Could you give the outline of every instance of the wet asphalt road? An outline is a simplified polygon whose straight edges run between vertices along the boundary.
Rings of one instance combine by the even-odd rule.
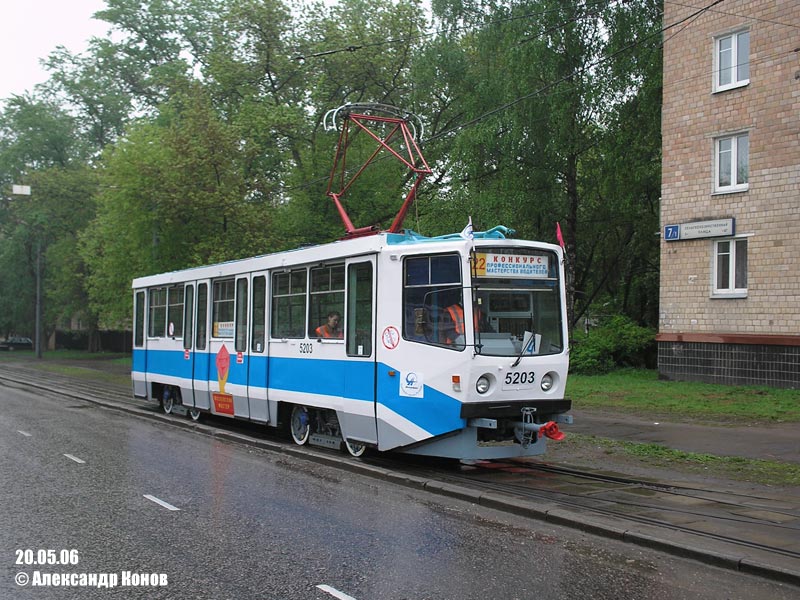
[[[253,449],[104,410],[80,401],[44,398],[11,388],[0,389],[0,497],[3,506],[0,521],[0,598],[88,598],[331,599],[338,593],[360,600],[576,598],[612,599],[795,599],[797,589],[581,533],[507,515],[293,458]],[[152,573],[166,575],[166,585],[109,589],[21,587],[14,583],[18,572],[32,577],[37,573],[99,574]],[[77,550],[78,565],[44,566],[16,564],[23,549]]]

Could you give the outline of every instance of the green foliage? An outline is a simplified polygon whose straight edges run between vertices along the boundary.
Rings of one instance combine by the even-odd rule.
[[[602,374],[621,367],[641,367],[647,364],[647,353],[652,351],[655,345],[655,330],[637,325],[626,316],[615,316],[599,327],[591,328],[588,333],[576,332],[573,336],[570,352],[570,372],[582,374]]]
[[[91,303],[112,321],[125,320],[130,314],[130,280],[138,276],[259,254],[273,245],[274,233],[270,228],[272,208],[268,203],[248,198],[243,172],[243,158],[236,128],[221,121],[212,109],[206,95],[196,89],[186,94],[176,94],[170,102],[161,108],[161,118],[155,122],[144,121],[129,129],[128,136],[104,155],[104,173],[96,218],[82,236],[83,255],[90,267],[88,284]]]
[[[323,114],[347,102],[382,102],[412,111],[425,119],[423,150],[434,173],[423,185],[405,225],[429,236],[461,230],[470,215],[477,230],[505,223],[522,237],[554,241],[555,221],[561,221],[567,240],[574,320],[601,297],[613,298],[617,309],[641,322],[656,322],[658,244],[651,232],[658,228],[660,67],[658,1],[645,0],[596,6],[575,0],[434,0],[432,30],[417,0],[310,2],[301,9],[283,0],[109,0],[97,16],[108,24],[111,35],[92,40],[87,51],[77,56],[60,47],[46,60],[52,76],[38,98],[11,98],[0,112],[0,184],[30,183],[34,174],[54,168],[83,170],[97,179],[66,203],[81,201],[72,220],[43,196],[50,218],[64,218],[71,235],[50,232],[45,245],[47,302],[64,310],[47,314],[49,323],[84,305],[88,322],[111,325],[130,319],[130,280],[139,275],[338,239],[344,230],[326,190],[338,133],[322,129]],[[29,325],[35,235],[5,201],[0,208],[0,267],[15,276],[13,285],[0,280],[0,327],[25,330]],[[410,185],[405,170],[392,160],[377,160],[342,199],[355,226],[388,225]],[[371,146],[353,138],[350,168],[368,156]],[[47,197],[66,199],[51,186]]]
[[[438,97],[452,100],[439,118],[455,115],[453,129],[465,122],[470,125],[444,138],[448,190],[432,203],[437,215],[471,214],[478,227],[502,222],[514,227],[522,237],[555,241],[555,222],[561,222],[566,241],[570,322],[571,327],[601,294],[617,296],[624,311],[645,322],[656,324],[658,248],[651,231],[657,229],[660,180],[659,92],[660,67],[658,3],[651,0],[600,7],[573,0],[494,1],[489,12],[483,3],[470,0],[438,0],[432,4],[436,15],[449,30],[434,45],[446,68],[436,72]]]
[[[82,264],[75,248],[76,233],[85,227],[93,215],[93,196],[96,180],[94,171],[87,163],[88,147],[78,134],[76,120],[51,101],[32,96],[13,97],[0,115],[0,183],[6,189],[16,182],[30,185],[32,195],[3,197],[0,206],[0,267],[4,276],[0,279],[0,334],[19,333],[34,337],[34,319],[37,272],[42,285],[43,329],[46,336],[61,318],[75,316],[91,321],[85,310],[86,304],[82,278]]]

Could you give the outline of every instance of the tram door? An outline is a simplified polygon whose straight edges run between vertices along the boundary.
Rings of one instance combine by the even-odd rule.
[[[211,399],[209,387],[209,366],[210,362],[208,349],[209,281],[199,281],[197,285],[194,330],[193,374],[194,404],[195,408],[209,409]]]
[[[250,418],[249,403],[247,394],[249,311],[249,275],[240,275],[211,280],[211,327],[209,343],[209,375],[208,380],[211,398],[211,409],[214,414]]]
[[[250,338],[247,365],[247,394],[249,402],[250,418],[262,422],[269,422],[269,414],[267,398],[268,364],[267,346],[266,342],[267,272],[253,273],[251,280],[250,303],[251,310],[250,325]]]
[[[183,342],[183,358],[184,366],[181,370],[188,375],[192,382],[188,387],[182,386],[182,405],[191,407],[195,407],[194,388],[194,363],[197,355],[193,352],[193,339],[195,295],[195,283],[189,283],[184,286]]]
[[[346,362],[345,361],[343,395],[351,409],[347,411],[347,416],[342,421],[343,434],[350,440],[377,444],[377,430],[375,412],[376,353],[375,349],[376,263],[375,256],[352,258],[346,262],[346,304],[344,317]]]

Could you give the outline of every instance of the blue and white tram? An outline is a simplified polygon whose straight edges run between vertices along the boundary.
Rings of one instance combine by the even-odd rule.
[[[570,401],[563,397],[569,368],[562,248],[551,244],[508,239],[506,228],[498,227],[467,240],[457,234],[430,239],[413,233],[384,233],[290,251],[134,279],[134,341],[132,375],[134,395],[159,401],[167,413],[182,404],[195,420],[205,412],[287,428],[296,442],[345,448],[358,457],[366,448],[462,459],[506,458],[544,453],[547,438],[563,438],[556,423],[570,423]],[[320,329],[331,314],[341,320],[341,333]]]

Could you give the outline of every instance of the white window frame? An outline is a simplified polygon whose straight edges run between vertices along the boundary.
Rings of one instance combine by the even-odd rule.
[[[748,235],[714,240],[712,244],[711,293],[712,298],[746,298],[748,293],[747,280],[748,276],[747,249]],[[729,257],[727,268],[728,288],[718,288],[718,280],[719,258],[722,252]],[[736,274],[738,262],[744,261],[744,285],[737,288]],[[744,257],[742,257],[739,242],[744,242]],[[728,245],[726,251],[722,248],[724,244]]]
[[[745,86],[749,84],[750,80],[750,51],[749,28],[714,37],[714,54],[713,87],[713,92],[721,92]],[[721,52],[730,52],[730,61],[731,79],[729,83],[721,83],[720,80],[722,72],[721,65]],[[739,56],[739,38],[744,35],[748,36],[748,50],[746,58]],[[739,73],[739,66],[748,64],[747,74],[746,78],[738,79]],[[730,40],[730,48],[727,50],[722,50],[722,45],[725,40]]]
[[[745,191],[749,189],[749,177],[750,169],[749,132],[740,132],[735,134],[722,136],[714,139],[714,193],[728,193]],[[742,138],[747,138],[747,166],[746,181],[743,182],[739,181],[738,163],[739,161],[739,140]],[[721,185],[720,180],[720,168],[723,160],[729,163],[731,177],[731,181],[729,185]],[[730,149],[722,150],[723,142],[730,141]],[[724,152],[724,157],[720,154]]]

